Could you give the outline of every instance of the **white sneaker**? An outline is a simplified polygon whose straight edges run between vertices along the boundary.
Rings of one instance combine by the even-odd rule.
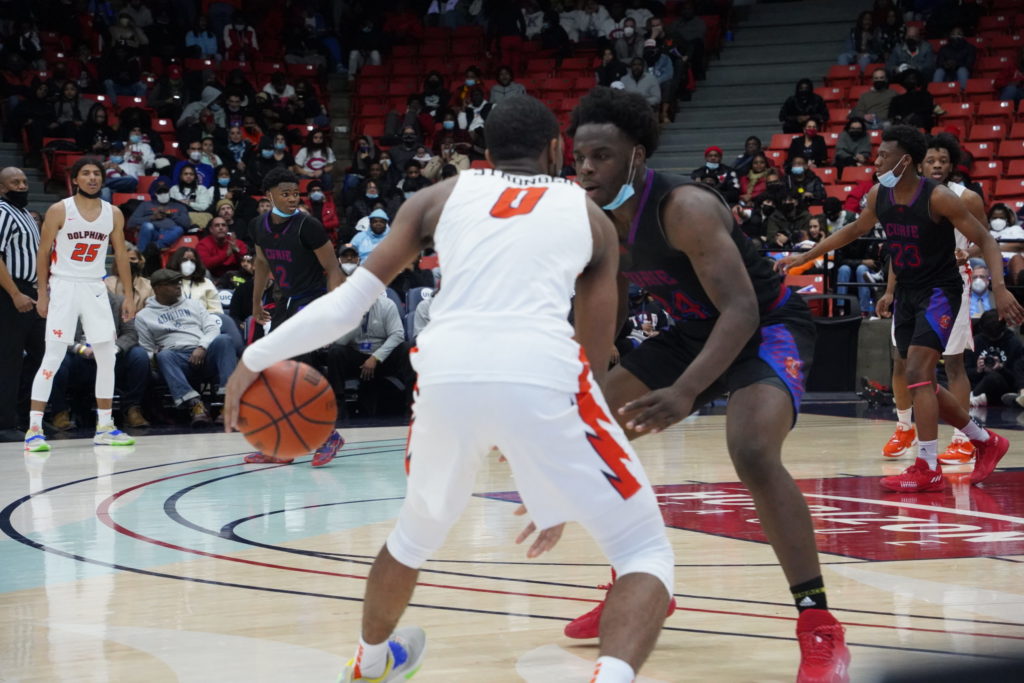
[[[41,428],[34,428],[27,431],[25,435],[24,448],[25,452],[48,452],[52,449],[46,441],[45,435]]]
[[[361,673],[357,676],[358,668],[354,658],[347,663],[345,669],[338,679],[338,683],[392,683],[397,681],[410,679],[418,672],[426,650],[426,637],[422,628],[413,626],[396,629],[388,640],[389,649],[384,673],[379,677],[373,678],[363,677]]]
[[[972,393],[970,396],[970,405],[973,407],[980,407],[987,406],[987,396],[983,394],[979,396],[977,396]]]
[[[94,445],[119,446],[130,446],[135,444],[135,439],[119,429],[112,423],[107,425],[98,426],[94,436]]]

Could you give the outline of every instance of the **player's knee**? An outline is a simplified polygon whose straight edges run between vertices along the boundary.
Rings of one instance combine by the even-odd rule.
[[[674,567],[675,561],[673,549],[662,529],[661,533],[651,534],[644,539],[612,555],[609,559],[619,577],[633,573],[649,574],[659,580],[665,587],[669,595],[673,595],[674,587]]]
[[[749,487],[756,486],[760,482],[767,480],[771,475],[782,468],[780,457],[762,445],[751,443],[732,449],[730,455],[736,471],[742,482]]]
[[[412,569],[419,569],[440,548],[444,541],[446,533],[419,535],[413,535],[408,528],[398,523],[389,535],[386,541],[386,547],[393,558],[401,564]]]

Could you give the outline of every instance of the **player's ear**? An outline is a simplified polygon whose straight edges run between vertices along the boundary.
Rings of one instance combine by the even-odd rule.
[[[639,166],[645,164],[646,160],[646,149],[641,145],[635,145],[633,152],[634,155],[633,160],[635,166]]]
[[[564,153],[564,146],[560,136],[553,138],[549,141],[548,153],[551,171],[551,175],[558,175],[558,172],[561,168],[561,163]]]
[[[495,164],[490,151],[489,149],[485,149],[485,159],[491,166],[496,168],[496,164]]]

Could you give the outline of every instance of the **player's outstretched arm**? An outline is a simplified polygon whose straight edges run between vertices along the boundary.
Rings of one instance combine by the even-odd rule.
[[[48,290],[51,254],[57,235],[65,220],[65,211],[63,202],[57,202],[49,207],[45,215],[40,235],[40,240],[37,255],[37,281],[38,291],[36,307],[40,317],[47,317],[49,298]]]
[[[1001,318],[1011,325],[1019,324],[1024,318],[1024,310],[1008,290],[1004,281],[1002,255],[997,242],[982,223],[969,210],[968,205],[947,188],[939,186],[935,189],[931,197],[930,207],[934,215],[945,217],[968,239],[979,247],[988,267],[996,306]]]
[[[799,253],[792,253],[776,262],[775,267],[778,272],[784,273],[791,268],[800,266],[813,261],[827,253],[843,247],[866,234],[877,224],[877,218],[874,209],[878,185],[870,190],[864,210],[855,221],[843,227],[830,235],[808,251]]]
[[[593,240],[593,252],[591,261],[577,280],[574,306],[576,338],[583,348],[590,363],[595,380],[600,386],[607,371],[610,353],[614,339],[618,308],[618,244],[615,229],[609,218],[588,197],[587,206]]]
[[[454,186],[455,178],[419,192],[403,204],[393,222],[392,231],[374,250],[363,265],[347,278],[345,283],[310,304],[271,333],[247,348],[228,382],[224,402],[225,431],[232,431],[236,426],[240,397],[261,371],[277,362],[312,351],[334,341],[359,325],[364,314],[392,281],[431,239],[443,206]]]

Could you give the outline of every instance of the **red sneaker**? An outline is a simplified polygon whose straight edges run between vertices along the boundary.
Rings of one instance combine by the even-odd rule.
[[[314,453],[311,463],[313,467],[321,467],[332,461],[338,451],[344,444],[344,439],[337,431],[333,431],[324,443]]]
[[[602,601],[592,610],[568,623],[564,629],[564,635],[569,638],[580,639],[590,639],[599,637],[599,627],[605,601]],[[670,599],[667,611],[666,618],[674,613],[677,607],[674,597]],[[599,589],[609,590],[613,583],[598,585]]]
[[[971,475],[971,484],[975,485],[985,480],[992,472],[1008,450],[1010,445],[1008,440],[990,430],[986,430],[989,436],[988,440],[983,442],[975,441],[970,442],[976,447],[976,457],[974,469]]]
[[[293,462],[293,460],[287,460],[278,458],[274,456],[266,455],[259,452],[254,452],[244,456],[244,462],[248,464],[289,464]]]
[[[817,609],[807,609],[800,613],[796,630],[801,653],[801,661],[796,679],[797,683],[846,683],[850,680],[848,668],[850,660],[850,654],[844,639],[844,628],[827,610]]]
[[[921,458],[917,458],[914,464],[909,467],[901,474],[882,478],[880,482],[881,486],[890,491],[909,493],[940,491],[945,488],[945,480],[942,475],[941,465],[937,464],[934,470],[930,469],[926,461]]]
[[[883,447],[882,452],[883,457],[890,458],[897,458],[906,454],[906,453],[917,444],[916,429],[912,426],[908,428],[902,428],[897,424],[897,429],[893,435]]]
[[[941,464],[952,465],[957,465],[968,464],[975,459],[976,450],[973,444],[968,440],[964,439],[960,440],[954,439],[950,443],[946,450],[937,457]]]

